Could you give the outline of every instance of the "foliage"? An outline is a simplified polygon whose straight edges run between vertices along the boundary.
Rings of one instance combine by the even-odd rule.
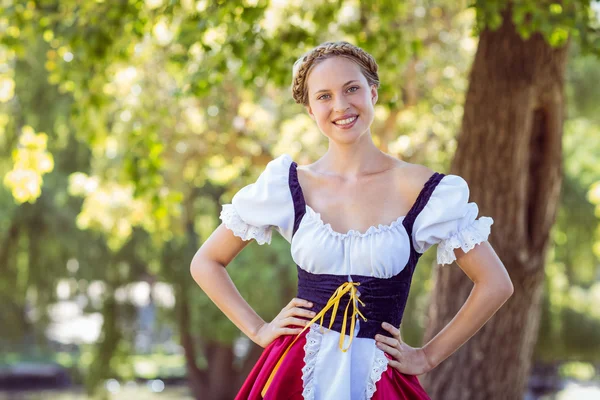
[[[593,8],[595,2],[586,0],[565,0],[561,1],[547,0],[542,1],[526,0],[507,1],[503,0],[476,0],[473,5],[477,10],[477,30],[488,28],[495,30],[501,26],[505,13],[509,8],[512,20],[523,39],[529,39],[534,33],[541,33],[548,43],[554,46],[563,46],[570,37],[575,38],[585,52],[600,54],[600,23]]]
[[[507,1],[476,1],[470,9],[464,1],[428,0],[359,2],[354,0],[299,2],[253,0],[239,1],[194,1],[128,0],[116,2],[63,0],[3,1],[0,13],[0,166],[5,190],[0,192],[0,254],[2,321],[10,321],[10,339],[26,338],[27,343],[40,343],[50,320],[45,306],[60,300],[55,289],[61,279],[72,283],[71,297],[88,298],[86,311],[102,313],[104,323],[102,335],[86,365],[90,392],[104,377],[132,375],[131,358],[136,330],[132,303],[114,299],[134,281],[165,282],[173,287],[176,305],[159,309],[159,323],[184,336],[182,321],[189,321],[189,331],[195,338],[232,345],[240,333],[192,282],[188,266],[195,251],[217,226],[220,206],[242,187],[253,181],[275,155],[287,152],[300,164],[311,162],[326,150],[327,144],[312,121],[290,97],[291,65],[305,51],[324,40],[346,39],[366,49],[378,60],[382,84],[373,129],[375,142],[391,154],[444,172],[455,150],[470,62],[478,42],[471,32],[499,26]],[[598,120],[597,105],[598,59],[573,53],[568,85],[570,105],[565,138],[565,182],[562,207],[554,234],[555,249],[549,262],[546,323],[555,326],[576,315],[596,327],[598,319],[589,307],[595,297],[598,256],[590,251],[598,237],[598,221],[593,218],[600,175],[596,165]],[[273,317],[295,292],[295,271],[286,241],[274,237],[272,247],[249,245],[227,269],[249,303],[266,319]],[[569,34],[578,39],[582,51],[595,52],[600,47],[590,1],[545,2],[514,1],[512,16],[524,39],[539,31],[554,45],[561,45]],[[431,284],[431,254],[425,255],[417,269],[403,327],[408,342],[419,344],[424,322],[424,311]],[[541,331],[550,339],[568,337],[561,327]],[[584,351],[574,350],[578,337],[566,345],[560,357]],[[98,286],[104,288],[98,302],[89,294]],[[205,354],[198,350],[198,365],[204,368]],[[548,346],[541,346],[545,355],[554,354]]]

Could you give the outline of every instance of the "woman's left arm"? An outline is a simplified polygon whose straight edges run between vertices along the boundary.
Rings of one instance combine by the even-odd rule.
[[[457,258],[456,262],[469,278],[474,282],[474,286],[468,298],[453,319],[433,338],[421,348],[415,349],[403,343],[398,328],[384,323],[383,327],[391,333],[394,338],[377,335],[376,339],[379,347],[391,356],[390,365],[404,373],[418,375],[433,369],[457,350],[483,326],[507,300],[513,294],[513,286],[506,269],[489,242],[484,241],[466,253],[459,248],[454,250]]]

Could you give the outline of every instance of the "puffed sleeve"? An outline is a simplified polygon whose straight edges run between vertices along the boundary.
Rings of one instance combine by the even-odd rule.
[[[269,162],[256,181],[240,189],[234,196],[230,204],[224,204],[220,214],[220,218],[227,228],[231,230],[234,235],[246,240],[255,239],[259,245],[271,244],[272,228],[276,230],[290,242],[293,230],[295,217],[293,200],[289,186],[289,171],[292,160],[289,155],[284,154]]]
[[[469,190],[467,182],[461,177],[457,175],[445,175],[434,189],[428,201],[415,220],[413,227],[413,244],[417,252],[423,253],[433,245],[438,243],[437,254],[437,262],[442,265],[450,264],[456,260],[454,249],[460,248],[465,252],[471,251],[475,245],[487,240],[494,220],[489,217],[476,218],[479,212],[477,204],[469,201]]]

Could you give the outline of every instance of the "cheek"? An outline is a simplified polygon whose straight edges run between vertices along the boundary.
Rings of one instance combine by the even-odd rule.
[[[361,107],[366,108],[373,108],[372,100],[371,99],[370,94],[366,96],[362,96],[360,101],[361,103]]]
[[[370,97],[366,98],[361,99],[360,109],[361,107],[363,113],[370,114],[368,115],[374,114],[374,106]]]
[[[328,122],[329,118],[329,113],[326,107],[321,106],[321,107],[318,106],[312,109],[315,116],[316,121],[320,123],[321,124]]]

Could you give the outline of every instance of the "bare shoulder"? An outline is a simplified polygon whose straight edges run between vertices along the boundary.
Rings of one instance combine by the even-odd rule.
[[[398,189],[408,198],[415,200],[423,188],[425,184],[431,177],[435,171],[428,167],[423,165],[405,162],[405,161],[398,160],[396,171],[396,181]]]

